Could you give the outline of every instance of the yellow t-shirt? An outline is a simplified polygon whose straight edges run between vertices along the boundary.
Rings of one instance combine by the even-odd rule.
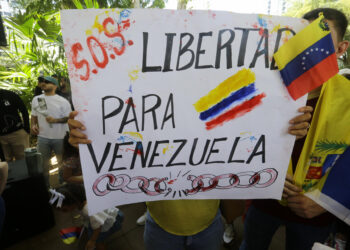
[[[163,201],[147,202],[147,206],[150,214],[153,219],[161,228],[170,233],[181,236],[188,236],[196,234],[202,231],[208,227],[213,221],[218,211],[219,205],[219,200],[167,200]]]

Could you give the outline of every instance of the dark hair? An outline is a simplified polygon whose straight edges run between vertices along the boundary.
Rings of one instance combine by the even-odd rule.
[[[58,75],[57,74],[53,74],[52,76],[51,74],[51,77],[56,78],[58,78]]]
[[[38,77],[38,82],[44,82],[45,81],[43,77],[41,76]]]
[[[66,132],[66,134],[64,138],[63,145],[63,152],[62,159],[64,162],[67,158],[72,157],[79,157],[79,153],[78,149],[74,147],[68,142],[69,138],[69,132]]]
[[[80,184],[68,183],[64,185],[55,190],[65,196],[62,203],[63,206],[75,205],[79,205],[85,202],[86,201],[86,197],[84,187]]]
[[[318,8],[313,10],[312,10],[303,15],[303,19],[304,18],[310,21],[318,18],[320,12],[321,13],[322,12],[324,16],[327,20],[333,21],[339,37],[341,41],[343,39],[348,25],[348,21],[346,17],[341,11],[331,8]]]

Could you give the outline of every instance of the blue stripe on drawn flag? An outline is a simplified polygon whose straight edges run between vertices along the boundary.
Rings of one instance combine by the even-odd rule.
[[[305,50],[288,63],[280,72],[284,81],[285,85],[288,86],[297,78],[310,69],[335,52],[332,41],[331,34],[327,35]]]
[[[333,168],[331,169],[326,181],[322,189],[322,193],[343,205],[346,208],[350,209],[350,191],[349,193],[350,187],[350,146],[345,151],[339,158]]]
[[[215,116],[223,111],[228,108],[232,104],[236,102],[240,101],[248,97],[252,94],[256,92],[255,83],[252,83],[247,86],[240,89],[234,92],[228,97],[224,99],[220,102],[205,111],[201,112],[200,115],[200,119],[204,121]]]

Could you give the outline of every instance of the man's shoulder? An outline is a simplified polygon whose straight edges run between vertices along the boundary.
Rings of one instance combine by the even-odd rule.
[[[58,100],[63,101],[67,101],[65,98],[60,95],[56,94],[53,96]]]
[[[5,89],[0,89],[0,93],[4,95],[11,96],[18,96],[15,92]]]
[[[67,104],[69,104],[68,100],[61,96],[57,94],[55,94],[54,97],[55,101]]]
[[[7,93],[11,92],[11,91],[4,89],[0,88],[0,93]]]

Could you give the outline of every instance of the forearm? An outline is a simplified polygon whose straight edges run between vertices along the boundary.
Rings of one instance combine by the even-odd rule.
[[[54,118],[54,121],[51,123],[67,123],[68,119],[68,117],[63,117],[65,118]]]
[[[38,120],[37,116],[33,116],[32,114],[31,119],[31,126],[32,128],[36,126],[38,126]]]
[[[93,232],[90,239],[92,241],[96,241],[97,240],[99,235],[101,231],[101,228],[103,227],[99,227],[99,228],[93,230]]]
[[[20,112],[21,113],[23,122],[24,128],[28,133],[30,128],[29,125],[29,116],[27,108],[20,97],[16,95],[14,98],[15,98],[17,105],[18,109]]]
[[[70,183],[81,184],[85,183],[83,181],[83,176],[73,176],[66,179],[66,181]]]
[[[24,112],[24,113],[22,112],[23,124],[24,124],[24,128],[28,133],[30,130],[29,117],[28,112]]]

